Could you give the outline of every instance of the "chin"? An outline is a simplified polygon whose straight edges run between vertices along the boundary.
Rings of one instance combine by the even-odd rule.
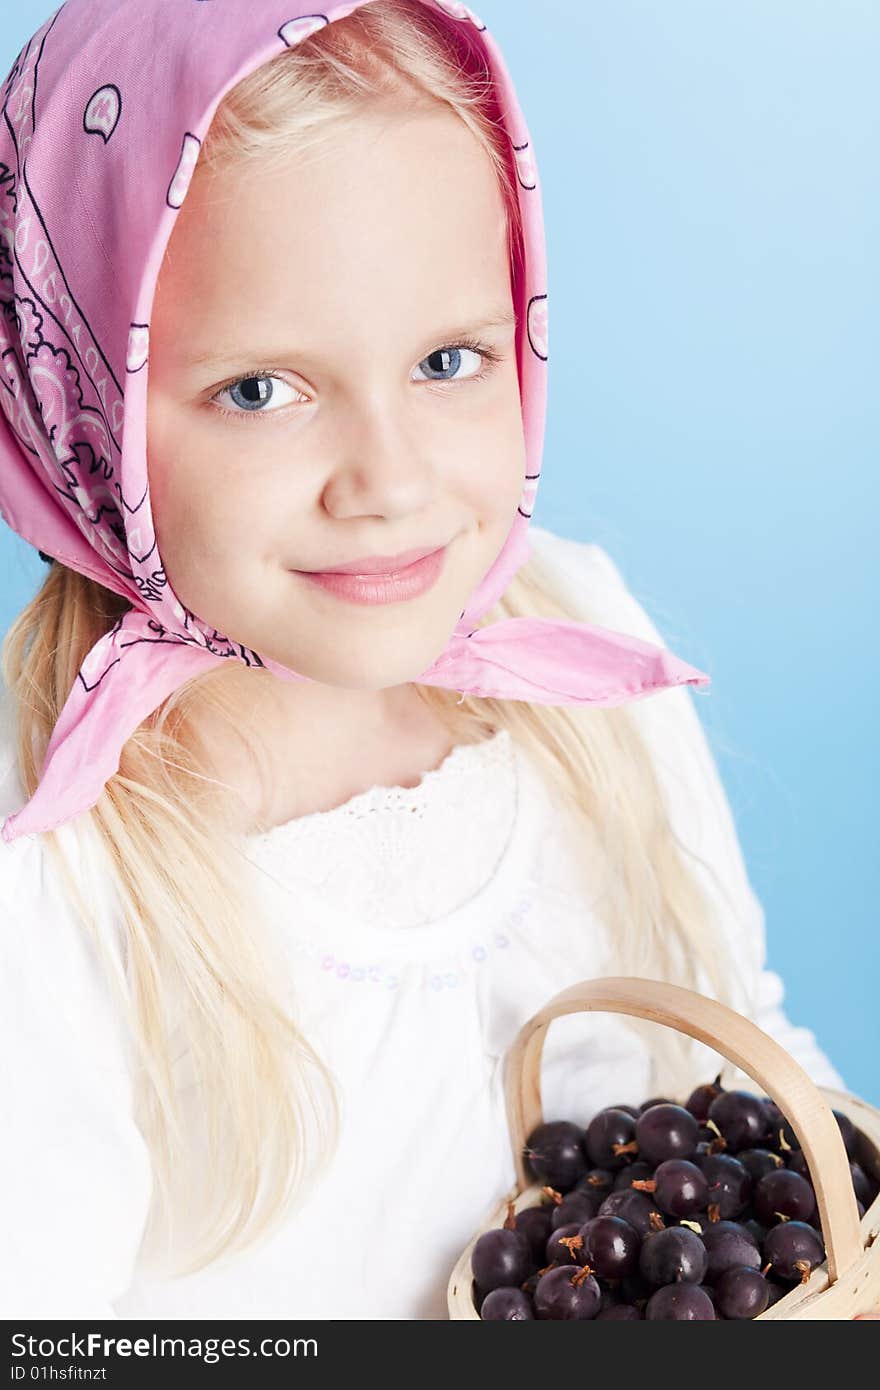
[[[429,648],[422,642],[404,652],[383,655],[375,643],[360,656],[355,648],[349,651],[347,661],[320,662],[315,669],[292,668],[320,683],[353,690],[376,691],[415,681],[420,674],[433,664],[445,648],[449,640],[448,635]]]

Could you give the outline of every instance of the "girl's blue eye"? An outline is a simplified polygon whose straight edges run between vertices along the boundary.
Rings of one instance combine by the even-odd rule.
[[[481,363],[476,371],[462,376],[458,369],[461,363],[461,348],[471,352],[472,356],[481,356],[485,357],[489,354],[478,347],[473,348],[466,344],[438,348],[418,364],[420,369],[424,363],[430,364],[430,370],[440,374],[451,371],[455,374],[451,377],[443,375],[429,377],[426,379],[443,382],[454,380],[464,380],[479,377],[481,372]]]
[[[229,394],[235,404],[243,408],[231,411],[219,406],[222,414],[240,417],[244,415],[274,413],[265,411],[261,408],[274,399],[276,383],[289,388],[295,395],[301,397],[302,393],[278,376],[268,373],[252,373],[221,389],[213,399]],[[236,399],[236,392],[240,398]]]
[[[485,379],[494,364],[500,361],[500,355],[484,344],[469,341],[436,349],[417,365],[420,370],[426,363],[431,374],[418,379],[433,382],[438,385],[453,384],[458,381],[475,381]],[[249,416],[265,416],[279,413],[286,403],[282,401],[279,408],[271,411],[263,408],[276,397],[276,383],[287,387],[303,400],[303,394],[275,373],[264,371],[255,371],[222,388],[211,399],[213,403],[226,393],[239,408],[231,410],[219,405],[215,407],[221,414],[233,419],[243,419]],[[475,370],[463,375],[460,370],[462,359],[462,349],[483,360]]]

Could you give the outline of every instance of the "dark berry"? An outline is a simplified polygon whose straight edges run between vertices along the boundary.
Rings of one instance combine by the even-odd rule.
[[[583,1240],[583,1261],[599,1277],[607,1279],[618,1279],[633,1273],[638,1268],[641,1238],[635,1228],[620,1217],[608,1216],[599,1216],[588,1222],[580,1229]]]
[[[708,1209],[710,1217],[716,1216],[723,1220],[734,1218],[745,1211],[752,1193],[753,1181],[747,1169],[737,1158],[729,1154],[712,1154],[697,1158],[697,1164],[706,1179],[708,1187]]]
[[[543,1262],[548,1238],[551,1232],[551,1208],[547,1206],[535,1206],[525,1208],[515,1215],[515,1228],[527,1237],[533,1258],[536,1263]]]
[[[631,1115],[621,1109],[606,1108],[595,1115],[588,1125],[584,1138],[584,1147],[592,1163],[597,1167],[615,1171],[625,1166],[636,1150],[635,1141],[636,1122]]]
[[[776,1103],[768,1097],[764,1096],[760,1098],[765,1112],[767,1123],[765,1133],[765,1142],[771,1141],[777,1136],[779,1131],[786,1123],[785,1117]]]
[[[644,1307],[654,1290],[654,1286],[648,1283],[640,1273],[637,1272],[629,1276],[625,1276],[620,1282],[617,1291],[621,1300],[625,1303],[635,1305],[643,1311]]]
[[[665,1225],[655,1203],[642,1193],[634,1190],[612,1192],[603,1202],[599,1209],[599,1216],[611,1215],[620,1217],[630,1223],[641,1237]]]
[[[833,1110],[832,1112],[837,1120],[848,1157],[853,1160],[858,1158],[859,1132],[851,1119],[841,1111]]]
[[[505,1228],[498,1228],[483,1233],[477,1240],[473,1248],[471,1264],[474,1278],[481,1292],[485,1293],[502,1286],[518,1286],[527,1278],[533,1266],[530,1244],[525,1235],[519,1231]]]
[[[790,1153],[801,1148],[800,1142],[789,1122],[783,1119],[781,1123],[777,1123],[770,1137],[770,1144],[785,1157]]]
[[[544,1272],[546,1267],[542,1267],[533,1271],[520,1287],[520,1288],[532,1298],[538,1281]]]
[[[645,1312],[645,1320],[715,1320],[715,1312],[712,1301],[705,1290],[694,1284],[669,1284],[658,1289],[649,1300]]]
[[[761,1256],[758,1247],[741,1225],[730,1221],[720,1221],[707,1227],[702,1237],[707,1255],[707,1280],[715,1285],[721,1275],[729,1268],[743,1265],[758,1269],[761,1264]]]
[[[808,1180],[811,1180],[806,1157],[802,1150],[798,1148],[787,1152],[783,1155],[784,1166],[788,1169],[799,1174]]]
[[[723,1318],[740,1320],[756,1318],[766,1310],[770,1299],[770,1291],[766,1280],[757,1269],[746,1266],[728,1268],[719,1278],[716,1287],[715,1300],[716,1310]]]
[[[615,1174],[607,1169],[591,1168],[577,1183],[574,1190],[583,1190],[589,1192],[594,1192],[603,1198],[611,1191],[615,1180]]]
[[[582,1223],[574,1223],[554,1230],[547,1241],[544,1263],[548,1265],[554,1263],[563,1265],[580,1264],[584,1263],[581,1257],[583,1244],[580,1232]]]
[[[710,1196],[707,1180],[700,1168],[689,1160],[679,1159],[670,1159],[658,1164],[653,1179],[653,1194],[655,1202],[662,1212],[679,1218],[689,1216],[706,1208]]]
[[[617,1303],[604,1308],[598,1315],[596,1320],[643,1320],[643,1314],[634,1304]]]
[[[512,1287],[499,1287],[486,1295],[480,1310],[481,1320],[530,1320],[535,1318],[532,1300],[522,1289]]]
[[[716,1082],[698,1086],[691,1094],[687,1101],[685,1106],[698,1121],[705,1121],[712,1102],[721,1094],[723,1089],[720,1085],[720,1076]]]
[[[582,1267],[576,1270],[560,1267],[544,1274],[538,1282],[534,1297],[535,1314],[538,1319],[572,1320],[594,1319],[599,1312],[601,1297],[599,1286],[595,1278]]]
[[[567,1224],[576,1223],[582,1224],[596,1214],[602,1201],[598,1195],[580,1189],[571,1191],[551,1210],[551,1229],[555,1230]]]
[[[740,1149],[757,1147],[767,1133],[767,1111],[759,1098],[751,1093],[733,1090],[722,1093],[711,1104],[707,1118],[718,1128],[726,1143],[728,1150],[735,1152]]]
[[[761,1148],[741,1149],[736,1155],[737,1160],[745,1166],[755,1183],[768,1173],[780,1170],[786,1166],[781,1156],[767,1149]]]
[[[812,1269],[823,1262],[825,1255],[824,1247],[818,1234],[812,1226],[796,1221],[788,1221],[777,1225],[770,1229],[765,1239],[763,1250],[764,1258],[777,1278],[791,1283],[807,1281]]]
[[[698,1123],[691,1113],[683,1107],[667,1102],[662,1102],[645,1110],[636,1123],[636,1138],[642,1158],[655,1164],[674,1158],[691,1158],[696,1148],[699,1132]]]
[[[640,1160],[631,1163],[617,1173],[613,1185],[613,1190],[625,1190],[631,1187],[634,1181],[647,1181],[652,1179],[654,1174],[654,1167],[646,1162]]]
[[[702,1239],[686,1228],[674,1227],[648,1236],[643,1240],[639,1261],[639,1271],[654,1286],[681,1282],[700,1283],[707,1270],[707,1253]]]
[[[783,1218],[809,1222],[815,1214],[816,1204],[812,1186],[805,1178],[790,1170],[783,1168],[777,1172],[768,1173],[757,1184],[754,1195],[754,1208],[759,1221],[770,1228]]]
[[[763,1242],[766,1236],[768,1228],[758,1221],[753,1218],[742,1219],[739,1223],[752,1238],[759,1249],[763,1247]]]
[[[857,1162],[850,1162],[850,1169],[852,1177],[853,1187],[856,1197],[867,1207],[873,1201],[873,1191],[871,1183],[863,1168]]]
[[[569,1191],[586,1172],[587,1166],[582,1146],[583,1132],[576,1124],[565,1121],[550,1121],[537,1126],[528,1139],[524,1151],[526,1165],[537,1181],[550,1186],[562,1193]]]

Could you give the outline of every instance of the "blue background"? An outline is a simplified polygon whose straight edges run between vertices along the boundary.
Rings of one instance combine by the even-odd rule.
[[[551,530],[604,545],[675,651],[713,676],[711,692],[696,699],[734,811],[750,878],[766,909],[770,963],[786,979],[789,1016],[813,1029],[852,1089],[880,1104],[877,901],[880,855],[875,825],[878,762],[873,710],[880,673],[876,635],[880,402],[878,397],[880,65],[880,5],[874,0],[668,0],[541,0],[483,0],[473,6],[501,44],[531,132],[543,184],[549,260],[550,396],[545,467],[534,519]],[[46,573],[35,554],[4,526],[0,542],[0,628],[5,629]],[[23,42],[57,7],[34,0],[0,0],[0,68],[4,76]]]

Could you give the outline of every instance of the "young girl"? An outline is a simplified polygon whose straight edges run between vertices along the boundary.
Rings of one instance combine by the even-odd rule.
[[[666,978],[723,997],[777,1037],[822,1085],[843,1085],[810,1033],[787,1023],[727,801],[687,686],[709,678],[672,654],[605,551],[529,524],[541,465],[547,361],[547,293],[538,170],[502,54],[477,15],[454,0],[361,0],[314,13],[300,0],[68,0],[24,46],[6,82],[0,156],[3,374],[0,491],[4,520],[52,562],[47,579],[6,635],[0,862],[0,1002],[5,1054],[0,1311],[4,1317],[443,1319],[447,1278],[462,1247],[514,1178],[503,1103],[503,1056],[523,1022],[561,987],[607,972]],[[670,1034],[601,1015],[569,1016],[549,1031],[543,1071],[546,1115],[586,1122],[601,1105],[685,1092],[718,1068],[713,1055]]]

